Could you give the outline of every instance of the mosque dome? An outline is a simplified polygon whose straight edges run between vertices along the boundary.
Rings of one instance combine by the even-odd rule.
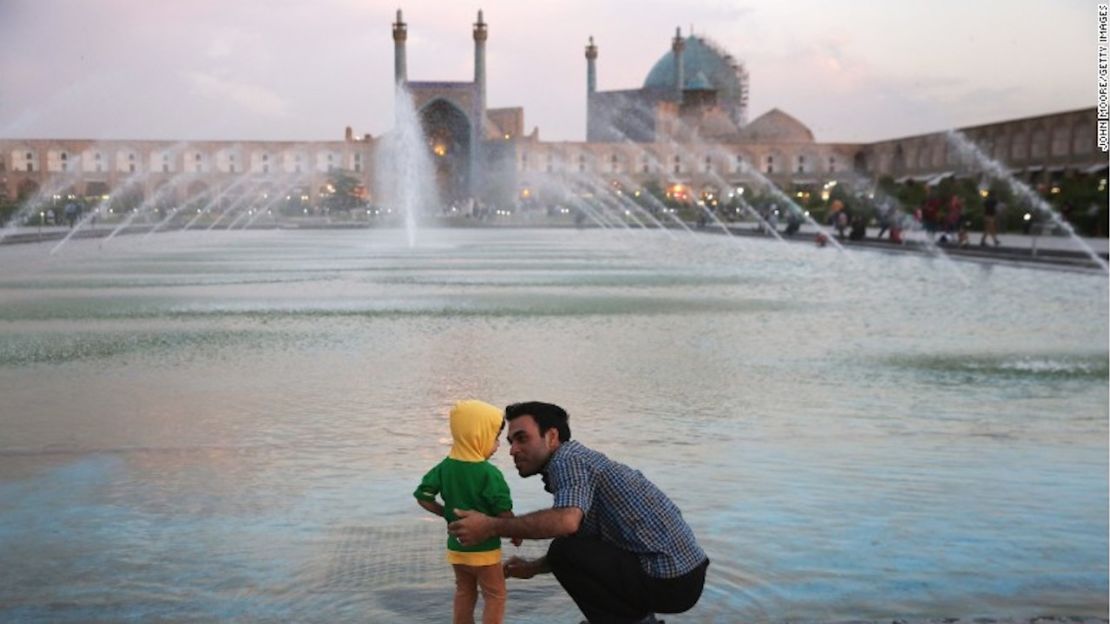
[[[740,131],[744,139],[754,142],[804,143],[811,143],[815,140],[812,131],[794,117],[776,108],[758,117]]]
[[[746,115],[748,91],[748,76],[743,64],[718,45],[704,37],[691,35],[685,38],[685,47],[683,53],[683,73],[686,89],[702,89],[711,88],[717,90],[717,102],[729,110],[734,122],[742,124]],[[673,89],[675,82],[675,59],[673,50],[663,55],[655,64],[646,77],[643,85],[644,89]]]

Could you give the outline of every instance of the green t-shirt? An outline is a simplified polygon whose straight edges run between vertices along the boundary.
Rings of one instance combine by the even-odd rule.
[[[442,497],[446,522],[457,520],[454,509],[479,511],[492,517],[512,509],[510,490],[500,470],[488,461],[474,462],[461,461],[447,457],[427,473],[414,493],[414,498],[435,503],[437,494]],[[477,552],[494,550],[500,548],[500,537],[495,537],[471,546],[462,546],[455,537],[448,535],[447,549],[459,552]]]

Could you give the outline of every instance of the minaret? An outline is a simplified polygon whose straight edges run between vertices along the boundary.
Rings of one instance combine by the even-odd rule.
[[[405,44],[407,37],[407,26],[403,21],[401,8],[396,11],[396,21],[393,25],[392,32],[395,45],[394,47],[395,63],[395,85],[402,85],[407,82],[407,74]]]
[[[485,44],[488,37],[487,25],[483,22],[483,12],[479,10],[477,16],[477,22],[473,25],[474,53],[474,80],[478,90],[479,108],[481,114],[485,115],[486,87]]]
[[[596,133],[594,130],[594,125],[602,122],[598,119],[596,119],[597,113],[594,108],[594,97],[596,93],[596,69],[597,49],[592,34],[585,50],[585,56],[587,60],[587,126],[586,131],[587,141],[594,140]]]
[[[676,27],[676,31],[675,36],[672,42],[672,49],[675,62],[675,94],[680,104],[685,82],[684,80],[683,51],[685,46],[684,41],[681,35],[680,27]]]
[[[474,54],[474,78],[477,95],[473,113],[472,132],[472,139],[470,143],[470,173],[469,177],[470,195],[476,197],[483,195],[485,190],[483,177],[484,168],[483,164],[484,152],[481,148],[481,144],[485,139],[486,96],[485,44],[488,37],[487,26],[483,19],[483,12],[479,9],[476,23],[473,24]]]
[[[588,45],[585,50],[585,56],[587,60],[587,94],[590,96],[596,93],[596,61],[598,54],[596,45],[595,45],[593,36],[590,36]]]

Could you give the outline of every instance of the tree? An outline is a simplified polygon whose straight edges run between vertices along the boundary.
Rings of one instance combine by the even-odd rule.
[[[332,169],[329,175],[328,188],[328,193],[323,202],[324,206],[330,211],[349,211],[364,205],[367,194],[365,186],[349,171],[338,169]]]
[[[664,204],[666,193],[658,180],[653,178],[647,181],[641,188],[641,195],[636,198],[638,203],[654,215],[658,216],[659,210],[659,206]]]
[[[6,197],[0,197],[0,226],[5,225],[19,209],[19,203]]]
[[[1105,236],[1107,232],[1105,225],[1108,199],[1105,177],[1097,175],[1073,175],[1060,180],[1055,187],[1059,190],[1050,197],[1055,209],[1071,222],[1077,232],[1089,236],[1094,235]]]

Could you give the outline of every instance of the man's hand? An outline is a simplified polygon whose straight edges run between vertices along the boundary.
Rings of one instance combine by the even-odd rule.
[[[448,530],[451,535],[455,536],[462,545],[469,546],[479,543],[495,536],[493,528],[494,519],[479,512],[455,509],[455,514],[458,519],[448,525]]]
[[[509,536],[515,539],[519,538],[532,539],[544,539],[574,534],[580,527],[583,517],[583,511],[575,506],[541,510],[520,516],[494,518],[475,511],[454,509],[457,520],[448,525],[449,533],[458,539],[463,546],[473,545],[495,536]]]
[[[506,578],[513,577],[511,578],[527,579],[531,578],[540,572],[540,568],[536,564],[536,560],[528,560],[514,555],[503,563],[503,573]]]

